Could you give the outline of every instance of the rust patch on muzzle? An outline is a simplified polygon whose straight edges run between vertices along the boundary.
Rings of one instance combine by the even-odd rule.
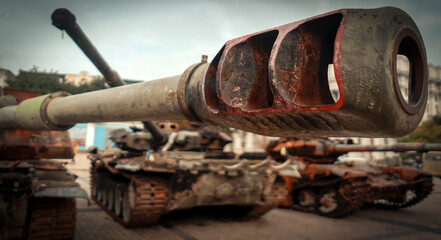
[[[246,36],[227,42],[226,46],[216,57],[209,67],[207,72],[205,86],[209,107],[215,112],[219,111],[227,113],[292,111],[307,110],[311,108],[338,109],[332,97],[328,83],[328,65],[332,63],[334,48],[334,41],[342,19],[342,14],[337,13],[309,21],[297,22],[279,27],[263,32]],[[340,90],[340,96],[344,95]]]
[[[260,134],[280,136],[338,136],[395,137],[407,134],[415,128],[421,120],[426,102],[427,82],[427,72],[426,55],[423,42],[418,29],[412,19],[400,9],[390,7],[374,9],[343,9],[245,36],[228,41],[208,66],[202,86],[204,100],[209,113],[215,116],[208,116],[201,110],[197,110],[194,119],[201,119],[221,125],[228,125]],[[412,64],[412,86],[417,94],[411,98],[407,106],[394,82],[397,74],[395,64],[397,54],[405,54]],[[405,37],[396,35],[407,28]],[[412,41],[408,43],[406,36],[412,36]],[[334,70],[334,76],[328,74],[328,70]],[[201,104],[193,104],[195,110]]]

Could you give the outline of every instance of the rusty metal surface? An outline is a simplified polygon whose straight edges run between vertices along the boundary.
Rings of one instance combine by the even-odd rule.
[[[199,138],[197,151],[189,151],[187,144],[174,146],[166,150],[157,151],[145,150],[141,155],[135,151],[121,151],[111,155],[91,154],[88,158],[92,160],[91,178],[92,182],[92,194],[97,202],[117,221],[126,226],[148,225],[153,223],[163,214],[174,210],[191,208],[199,206],[240,205],[247,209],[242,212],[248,217],[259,217],[280,204],[285,197],[286,193],[283,182],[276,183],[276,172],[287,167],[283,164],[277,165],[274,161],[259,159],[250,160],[221,152],[203,148],[207,144],[200,140],[205,138],[194,130],[195,135],[189,135],[190,131],[181,131],[184,135]],[[224,139],[221,135],[210,132],[210,141],[217,138]],[[225,144],[214,143],[221,149]],[[177,138],[169,137],[169,141],[173,141]],[[184,142],[190,141],[184,138]]]
[[[97,194],[92,196],[95,202],[99,204],[103,209],[117,221],[126,227],[145,226],[152,224],[157,221],[164,212],[168,201],[169,193],[168,187],[163,182],[134,177],[129,184],[112,180],[106,184],[96,182],[92,180],[91,187],[99,192],[107,191],[106,197],[99,198]],[[117,211],[116,209],[121,209]]]
[[[434,178],[434,192],[418,204],[402,211],[392,211],[374,208],[364,208],[347,217],[337,219],[324,217],[306,212],[293,211],[293,209],[281,208],[274,209],[260,218],[245,222],[242,218],[237,219],[231,216],[238,208],[210,207],[176,211],[166,215],[152,226],[136,228],[125,228],[115,221],[93,201],[89,207],[83,199],[77,200],[77,227],[75,239],[87,240],[110,239],[182,239],[184,235],[176,234],[177,230],[195,239],[220,239],[224,238],[237,239],[292,239],[294,235],[301,239],[325,239],[331,236],[346,238],[365,238],[376,239],[380,238],[401,239],[405,236],[415,239],[438,239],[441,233],[440,229],[441,225],[440,217],[437,213],[441,210],[441,179]],[[76,160],[76,165],[67,165],[84,180],[88,179],[88,170],[90,166],[90,161],[86,159],[86,153],[81,153]],[[321,226],[319,231],[311,231],[311,226]],[[85,188],[90,187],[86,181],[81,181]],[[296,223],[295,229],[292,224]]]
[[[397,166],[372,166],[367,164],[343,163],[334,163],[340,155],[348,152],[352,149],[356,151],[389,151],[393,150],[400,151],[427,151],[433,147],[440,147],[435,145],[426,146],[422,144],[399,144],[387,146],[361,145],[338,145],[327,139],[307,140],[298,139],[294,140],[281,140],[278,145],[271,144],[268,150],[273,157],[280,160],[294,156],[301,175],[301,179],[283,176],[289,193],[282,205],[303,211],[307,211],[330,217],[343,217],[359,209],[364,205],[372,206],[389,209],[397,209],[412,206],[423,200],[431,193],[433,185],[431,175],[416,168]]]
[[[204,61],[189,68],[180,76],[55,99],[51,101],[46,109],[42,109],[42,116],[48,116],[47,121],[59,127],[81,122],[173,120],[188,119],[241,129],[265,135],[282,136],[377,136],[401,136],[413,130],[421,120],[427,99],[427,66],[424,45],[417,27],[407,14],[397,8],[388,7],[376,9],[343,9],[321,15],[228,41],[210,64]],[[409,103],[401,99],[394,81],[396,54],[405,55],[411,62],[411,98]],[[327,75],[331,63],[333,67],[340,97],[334,100],[330,92]],[[11,109],[0,109],[0,116],[11,116]]]
[[[7,159],[25,159],[48,158],[72,158],[73,152],[68,133],[65,131],[32,131],[20,129],[13,129],[11,130],[0,130],[0,159],[4,160]]]
[[[73,239],[75,230],[75,197],[87,198],[87,193],[75,182],[76,176],[67,173],[64,164],[73,157],[72,145],[67,131],[49,131],[27,130],[20,128],[16,128],[17,121],[20,117],[18,113],[13,119],[9,128],[0,130],[0,230],[0,239]],[[37,100],[43,99],[42,104],[33,109],[34,104],[28,104],[28,108],[21,117],[29,124],[38,122],[50,125],[41,114],[39,107],[46,108],[48,103],[53,95],[48,95],[49,97],[43,97],[38,93],[8,89],[3,89],[4,93],[17,99],[18,103],[29,103],[29,99]],[[5,108],[17,108],[15,105]]]
[[[179,76],[175,76],[158,80],[129,85],[108,89],[92,92],[75,95],[68,97],[54,99],[48,107],[47,112],[51,120],[55,123],[59,125],[73,124],[81,122],[102,122],[142,120],[142,121],[155,120],[163,120],[184,119],[177,101],[176,88]],[[81,109],[81,111],[76,110]]]
[[[72,158],[73,152],[72,147],[68,133],[65,131],[32,131],[16,128],[14,129],[0,130],[0,160],[25,159],[56,158]],[[35,97],[40,95],[39,93],[9,89],[4,89],[4,93],[8,95],[13,96],[17,99],[19,103],[29,98]]]
[[[401,143],[390,145],[369,145],[347,144],[341,144],[335,141],[323,138],[324,139],[301,139],[285,138],[287,139],[281,140],[274,146],[269,146],[268,153],[276,159],[281,157],[285,152],[295,156],[302,156],[306,161],[310,157],[312,162],[319,163],[331,163],[337,160],[337,157],[350,152],[385,152],[389,151],[394,152],[406,152],[413,151],[418,152],[441,151],[441,144],[433,143]]]
[[[414,151],[418,152],[441,151],[441,144],[437,143],[399,143],[392,145],[338,145],[338,144],[332,147],[334,148],[329,150],[332,151],[344,153],[351,152],[365,152],[384,151],[403,152]]]
[[[330,217],[343,217],[359,209],[364,205],[390,209],[397,209],[412,206],[423,200],[432,192],[432,177],[416,169],[412,178],[399,173],[406,172],[406,170],[399,167],[395,167],[395,174],[390,173],[390,170],[379,167],[371,167],[371,171],[364,171],[367,167],[359,168],[352,166],[333,164],[307,164],[306,170],[300,172],[302,176],[301,180],[285,177],[289,193],[282,206],[291,207],[298,210],[314,212],[318,214]],[[337,202],[337,208],[330,212],[325,212],[319,210],[322,203],[318,200],[323,192],[330,189],[334,190],[334,201]],[[311,206],[307,205],[302,205],[301,198],[304,191],[312,192],[316,202]]]
[[[358,135],[369,136],[382,136],[392,134],[403,135],[411,131],[410,125],[417,123],[422,116],[427,92],[427,66],[423,41],[413,21],[403,12],[395,8],[382,8],[370,10],[346,9],[336,11],[228,41],[209,66],[206,74],[203,88],[209,112],[243,129],[261,134],[288,135],[310,135],[320,132],[320,136],[335,135],[351,135],[356,131]],[[411,59],[412,67],[416,73],[412,78],[415,93],[412,102],[408,104],[398,100],[393,77],[396,58],[392,50],[398,47],[400,54],[404,54]],[[337,102],[333,100],[328,88],[327,73],[329,63],[333,65],[340,96]],[[225,124],[225,121],[211,118],[202,112],[196,113],[200,119],[210,119],[216,123]],[[412,112],[405,111],[406,104],[413,109]],[[398,124],[398,119],[403,119],[404,124]],[[396,32],[403,34],[396,36]],[[386,112],[391,115],[385,117]],[[387,119],[397,122],[393,123]]]

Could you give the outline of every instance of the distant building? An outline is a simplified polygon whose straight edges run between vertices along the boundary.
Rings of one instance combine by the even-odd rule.
[[[75,86],[78,86],[86,84],[90,84],[94,81],[99,80],[104,78],[100,75],[96,76],[91,75],[86,71],[82,71],[78,74],[73,74],[67,73],[63,74],[59,74],[60,79],[60,83],[64,83],[71,84]],[[127,84],[131,84],[141,82],[143,81],[135,80],[131,80],[123,79],[123,81]]]
[[[94,81],[103,79],[103,76],[99,75],[91,75],[86,71],[82,71],[78,74],[69,73],[41,72],[34,70],[29,70],[27,71],[23,70],[19,70],[19,75],[24,73],[25,74],[36,74],[40,75],[51,74],[56,74],[59,78],[59,83],[70,84],[76,86],[84,85],[85,84],[90,85]],[[4,69],[0,69],[0,87],[4,86],[6,79],[15,79],[14,75],[11,71]],[[134,80],[122,79],[127,84],[131,84],[143,82],[139,80]]]
[[[426,120],[428,117],[439,116],[441,115],[441,105],[440,101],[441,97],[441,66],[439,66],[429,65],[429,83],[428,98],[425,116]]]
[[[76,86],[84,85],[86,84],[90,84],[94,81],[100,79],[101,79],[101,77],[88,75],[90,74],[89,73],[85,71],[83,71],[78,74],[59,74],[60,78],[60,83],[64,83],[69,84]]]

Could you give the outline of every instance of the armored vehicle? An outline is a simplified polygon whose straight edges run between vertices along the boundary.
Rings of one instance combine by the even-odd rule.
[[[113,131],[111,138],[122,150],[111,154],[93,154],[88,157],[92,160],[91,180],[93,199],[116,220],[125,226],[136,226],[152,224],[163,214],[178,209],[185,209],[200,206],[233,205],[245,206],[240,209],[244,217],[258,217],[281,204],[287,193],[282,179],[275,183],[278,171],[287,167],[286,163],[275,166],[270,159],[250,159],[222,151],[225,144],[231,142],[228,136],[220,132],[204,128],[199,131],[180,131],[170,134],[167,142],[158,151],[154,151],[154,137],[145,132],[127,132],[123,129]]]
[[[423,41],[416,25],[408,15],[399,9],[389,7],[369,10],[357,9],[343,9],[245,36],[228,41],[210,63],[204,60],[191,66],[180,75],[121,87],[115,72],[108,68],[97,65],[113,88],[70,96],[65,93],[53,93],[25,100],[16,105],[0,107],[0,129],[54,130],[63,131],[78,123],[93,122],[144,121],[146,128],[154,124],[147,121],[178,120],[187,120],[240,129],[264,135],[281,136],[340,136],[393,137],[405,135],[415,129],[423,116],[427,98],[427,60]],[[103,171],[104,176],[116,173],[115,196],[127,196],[126,204],[123,220],[127,225],[149,223],[163,210],[163,204],[182,190],[215,194],[202,198],[190,198],[191,192],[183,191],[189,196],[178,199],[200,204],[219,201],[224,203],[230,200],[219,200],[233,192],[240,199],[254,203],[261,194],[248,192],[247,187],[232,191],[230,185],[234,187],[252,186],[227,181],[214,184],[218,179],[231,177],[216,167],[228,169],[224,172],[233,176],[237,172],[236,180],[255,179],[253,185],[265,176],[259,170],[262,164],[269,164],[271,160],[245,165],[252,170],[242,171],[241,167],[250,161],[245,159],[230,166],[217,157],[215,163],[205,164],[211,161],[205,153],[187,153],[183,151],[161,151],[167,139],[151,141],[151,149],[144,151],[133,169],[142,168],[137,171],[149,171],[147,175],[128,175],[129,167],[118,161],[98,160],[95,168],[97,172]],[[186,170],[185,180],[194,175],[207,178],[212,185],[206,186],[204,181],[195,180],[181,188],[176,180],[173,192],[162,179],[169,165],[178,172]],[[398,83],[396,67],[397,55],[405,55],[410,61],[409,99],[405,99]],[[53,13],[54,24],[70,34],[81,31],[72,14],[65,14],[67,9],[61,9]],[[334,68],[339,97],[334,99],[329,88],[327,73],[330,67]],[[264,194],[273,191],[273,187],[267,188],[258,184],[252,188]],[[90,48],[91,58],[102,59],[95,48]],[[88,47],[88,39],[81,35],[78,45]],[[103,186],[101,178],[97,173],[96,184],[97,189]],[[160,135],[149,129],[153,138]],[[272,176],[269,172],[267,176],[271,181]],[[266,198],[258,200],[268,203]],[[124,190],[125,195],[116,193]],[[120,163],[124,168],[118,170]],[[126,159],[132,155],[123,155]],[[185,206],[183,201],[178,206]]]
[[[27,130],[20,128],[0,129],[0,239],[70,239],[74,237],[76,215],[75,198],[80,197],[87,198],[87,193],[75,182],[76,176],[68,173],[64,166],[73,156],[72,146],[67,131]],[[0,103],[2,107],[11,106],[30,98],[39,96],[39,93],[14,90],[10,89],[1,89]]]
[[[300,179],[283,176],[289,193],[282,206],[291,207],[298,210],[313,212],[330,217],[343,217],[365,205],[369,205],[389,209],[395,209],[407,207],[417,204],[431,193],[433,185],[430,173],[412,167],[396,166],[374,166],[366,163],[348,162],[337,162],[338,157],[349,152],[384,151],[404,152],[408,151],[427,152],[441,149],[441,144],[405,143],[401,144],[377,146],[373,145],[354,145],[342,144],[326,139],[285,139],[267,148],[274,159],[285,160],[289,158],[294,158],[302,177]]]

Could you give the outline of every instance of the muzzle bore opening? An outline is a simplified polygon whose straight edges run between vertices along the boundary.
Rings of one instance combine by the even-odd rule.
[[[394,50],[393,63],[392,65],[396,92],[398,100],[406,111],[411,114],[416,114],[422,106],[426,94],[424,90],[427,81],[426,66],[426,61],[424,55],[423,48],[420,42],[418,41],[415,33],[409,29],[405,29],[398,35]]]

